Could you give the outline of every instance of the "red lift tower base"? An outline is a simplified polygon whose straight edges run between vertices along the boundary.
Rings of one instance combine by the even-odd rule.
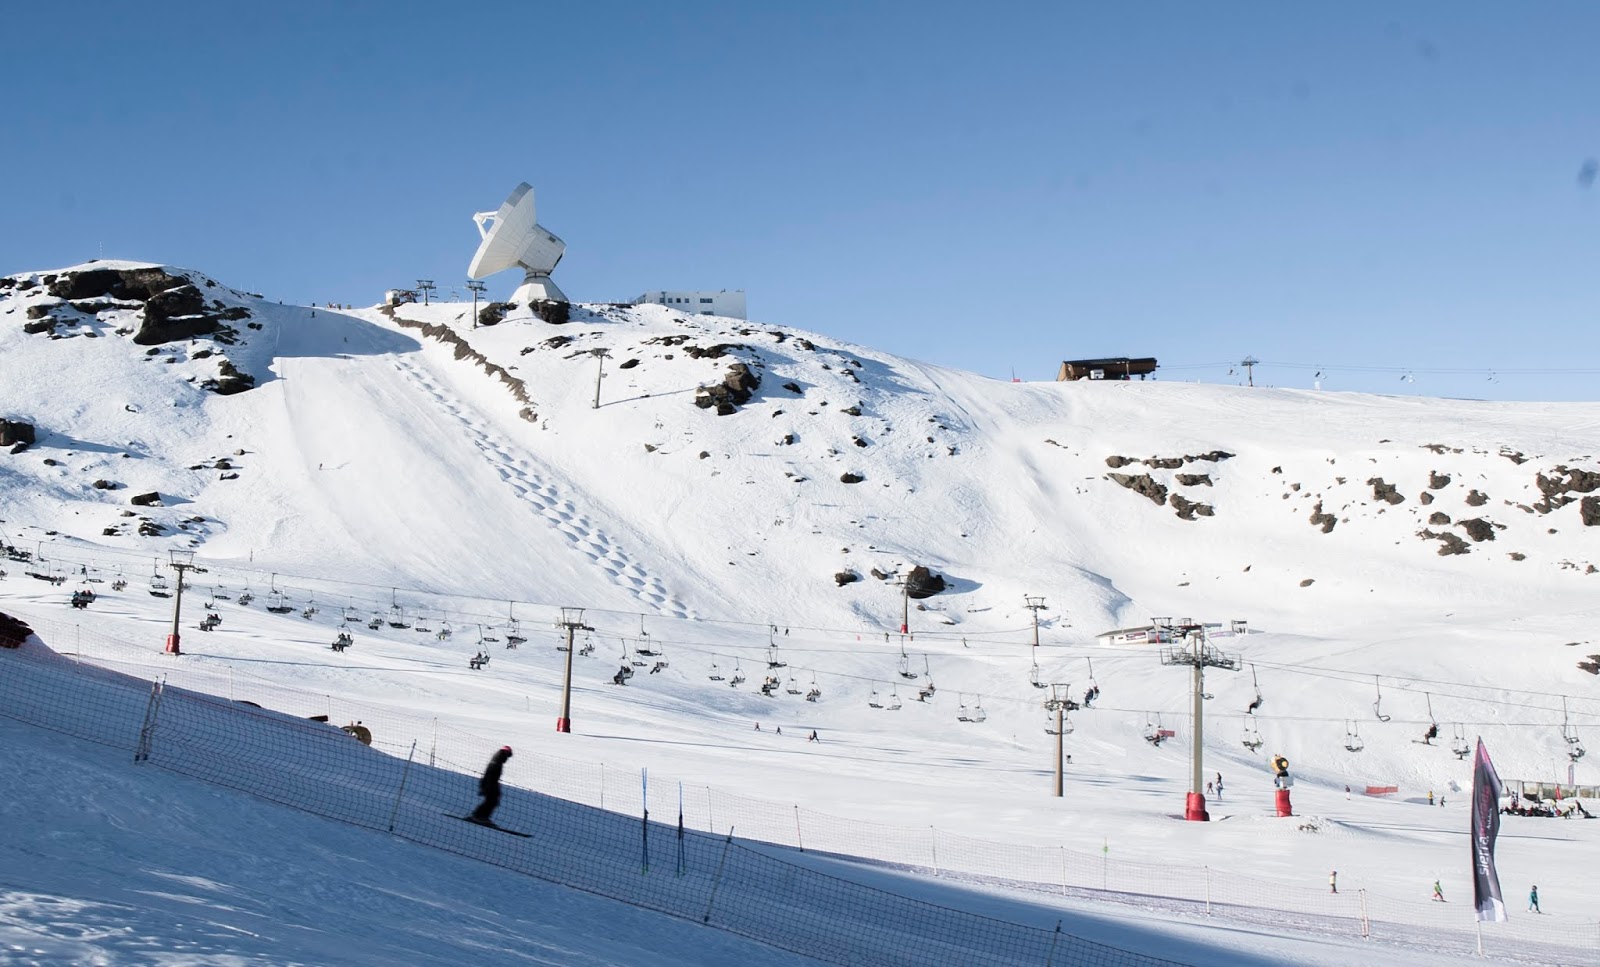
[[[181,655],[179,635],[172,634],[165,637],[165,642],[164,653],[174,655]]]
[[[1281,788],[1276,790],[1275,794],[1276,806],[1276,813],[1278,817],[1288,817],[1293,816],[1290,795],[1290,790]]]
[[[1205,807],[1205,799],[1204,794],[1196,792],[1189,792],[1187,796],[1184,820],[1204,822],[1209,821],[1209,815]]]
[[[570,733],[571,729],[570,727],[571,723],[569,718],[557,718],[556,728],[558,732],[566,733]]]

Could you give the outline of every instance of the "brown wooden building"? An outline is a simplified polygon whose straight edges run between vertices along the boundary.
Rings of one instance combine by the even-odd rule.
[[[1157,360],[1153,358],[1139,358],[1118,357],[1114,358],[1090,359],[1063,361],[1058,372],[1057,381],[1066,381],[1086,379],[1128,380],[1136,377],[1143,379],[1158,368]]]

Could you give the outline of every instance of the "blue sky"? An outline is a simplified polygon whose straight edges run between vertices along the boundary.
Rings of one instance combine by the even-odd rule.
[[[1249,4],[601,3],[57,4],[12,11],[0,69],[5,138],[0,155],[0,273],[54,267],[99,256],[179,263],[286,301],[374,303],[384,289],[426,277],[458,289],[477,240],[470,213],[493,208],[519,180],[536,186],[541,220],[569,243],[556,279],[575,300],[622,300],[654,288],[745,288],[755,320],[818,330],[896,353],[1005,378],[1049,379],[1064,357],[1157,355],[1162,378],[1230,382],[1229,364],[1253,354],[1259,383],[1332,389],[1509,399],[1595,399],[1600,363],[1596,342],[1600,188],[1582,173],[1600,153],[1600,6],[1581,3]],[[492,278],[490,295],[507,296],[518,279]]]

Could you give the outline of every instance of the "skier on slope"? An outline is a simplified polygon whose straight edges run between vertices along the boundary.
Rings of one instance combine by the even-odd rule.
[[[1431,900],[1443,902],[1445,898],[1443,897],[1441,883],[1437,878],[1433,885],[1433,892]]]
[[[482,802],[467,818],[471,821],[486,825],[493,825],[491,818],[500,801],[501,795],[500,782],[504,764],[514,753],[510,746],[504,746],[493,754],[479,782],[479,793],[483,798]]]

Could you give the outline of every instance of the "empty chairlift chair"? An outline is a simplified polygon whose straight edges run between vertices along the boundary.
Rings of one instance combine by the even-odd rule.
[[[1347,732],[1345,742],[1345,748],[1352,753],[1359,752],[1364,749],[1364,742],[1359,734],[1359,727],[1356,723],[1347,722]]]

